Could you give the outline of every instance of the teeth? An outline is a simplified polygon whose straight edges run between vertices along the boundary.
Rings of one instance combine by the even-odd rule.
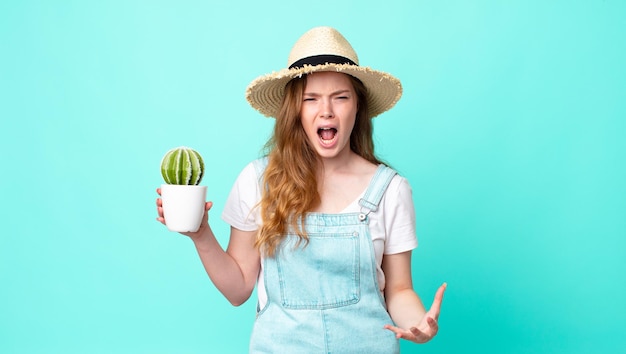
[[[323,141],[328,142],[333,141],[336,136],[337,131],[336,128],[319,128],[318,130],[318,134]]]

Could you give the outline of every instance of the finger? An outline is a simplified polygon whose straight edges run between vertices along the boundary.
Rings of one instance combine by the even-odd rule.
[[[161,207],[157,207],[158,216],[161,218],[165,217],[164,216],[163,208]]]
[[[404,338],[404,339],[408,339],[410,338],[406,338],[407,332],[404,330],[398,327],[390,325],[385,325],[384,328],[391,331],[395,333],[397,339]]]
[[[164,225],[165,225],[165,221],[163,217],[157,217],[156,220]]]
[[[156,190],[157,194],[161,195],[161,188],[157,188]]]
[[[425,335],[422,331],[415,327],[412,327],[409,329],[412,334],[417,338],[419,338]]]
[[[430,330],[426,331],[427,330],[421,330],[415,327],[411,327],[410,331],[414,338],[413,342],[421,343],[425,343],[429,341],[434,337],[435,333],[436,332],[430,332]]]
[[[209,202],[211,201],[207,202],[206,202],[205,206],[205,210],[208,211],[212,208],[213,204],[213,202]]]
[[[437,333],[439,328],[438,325],[438,321],[430,317],[428,317],[427,320],[427,322],[430,327],[432,335],[433,336]]]
[[[158,207],[162,207],[162,200],[161,198],[157,198],[156,200],[156,204]]]
[[[444,282],[438,289],[435,295],[435,301],[437,301],[439,305],[440,305],[443,299],[444,294],[446,289],[447,289],[447,283]]]
[[[443,300],[444,293],[447,287],[447,283],[443,283],[439,288],[436,293],[432,304],[430,310],[431,311],[435,314],[435,319],[438,319],[442,302]]]

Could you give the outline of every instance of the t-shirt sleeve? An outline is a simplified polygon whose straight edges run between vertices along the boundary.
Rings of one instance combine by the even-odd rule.
[[[392,181],[389,186],[384,200],[385,222],[384,220],[386,236],[384,254],[397,254],[417,248],[416,224],[415,213],[412,195],[412,190],[407,180],[403,177],[397,175]]]
[[[260,224],[259,219],[259,215],[257,205],[260,200],[260,193],[258,179],[255,168],[253,163],[249,163],[242,171],[236,180],[226,201],[221,217],[225,222],[238,229],[244,231],[254,231],[258,229]]]

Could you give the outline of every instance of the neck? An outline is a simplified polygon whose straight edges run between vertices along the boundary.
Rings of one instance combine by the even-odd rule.
[[[339,171],[349,169],[362,158],[351,150],[346,148],[346,152],[331,158],[321,158],[322,168],[320,172],[322,175]]]

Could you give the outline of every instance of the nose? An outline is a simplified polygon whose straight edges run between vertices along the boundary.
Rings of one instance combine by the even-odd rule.
[[[329,99],[324,99],[321,108],[320,116],[323,118],[330,118],[334,117],[331,100]]]

